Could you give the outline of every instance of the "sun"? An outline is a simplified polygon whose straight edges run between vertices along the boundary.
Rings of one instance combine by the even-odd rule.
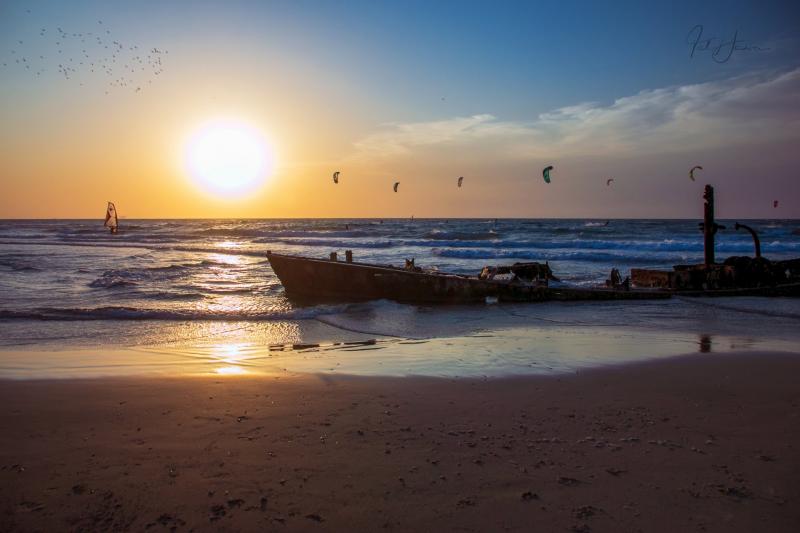
[[[185,165],[194,182],[203,189],[213,194],[231,197],[242,196],[259,188],[272,173],[274,164],[271,146],[261,131],[245,122],[236,120],[215,120],[202,126],[188,140],[185,150]]]

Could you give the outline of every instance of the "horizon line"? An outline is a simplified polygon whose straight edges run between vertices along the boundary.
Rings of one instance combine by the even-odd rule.
[[[219,220],[259,221],[266,220],[411,220],[411,217],[142,217],[132,218],[120,217],[119,220],[137,221],[160,220],[210,221]],[[670,221],[703,219],[702,215],[697,217],[618,217],[614,218],[604,217],[414,217],[413,220],[459,220],[463,221],[476,220],[611,220],[657,220]],[[16,218],[0,218],[0,222],[27,221],[89,221],[94,220],[103,221],[103,217],[81,218],[69,218],[53,217],[49,218],[20,217]],[[763,217],[714,217],[718,220],[758,220],[781,221],[800,221],[800,217],[779,218]]]

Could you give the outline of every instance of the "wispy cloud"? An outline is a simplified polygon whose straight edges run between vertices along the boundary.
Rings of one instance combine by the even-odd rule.
[[[356,158],[387,158],[413,155],[419,151],[435,147],[461,147],[472,150],[487,146],[507,157],[530,158],[562,156],[621,155],[632,153],[659,153],[800,138],[800,68],[777,74],[756,73],[719,81],[641,91],[634,95],[620,98],[608,105],[589,102],[550,111],[531,121],[501,120],[489,113],[427,122],[389,124],[355,143]]]

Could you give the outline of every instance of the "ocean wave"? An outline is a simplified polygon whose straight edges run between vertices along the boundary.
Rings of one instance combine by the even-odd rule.
[[[112,275],[105,275],[96,279],[89,283],[89,287],[96,288],[102,288],[111,289],[134,286],[137,285],[137,282],[120,276]]]
[[[232,287],[228,288],[216,287],[214,288],[206,286],[203,286],[201,290],[205,293],[211,294],[222,295],[249,295],[258,293],[261,289],[261,287],[250,287],[242,288]]]
[[[391,248],[399,244],[391,241],[356,241],[350,240],[346,241],[340,240],[316,239],[310,239],[304,238],[302,239],[279,239],[268,241],[270,242],[290,245],[316,247],[328,247],[337,249],[341,248],[354,249],[360,248],[373,249],[380,249]]]
[[[204,295],[196,292],[156,291],[149,291],[138,295],[141,297],[148,300],[167,301],[196,301],[208,298]]]
[[[266,250],[259,250],[223,247],[211,245],[176,245],[169,244],[157,245],[139,242],[107,242],[85,241],[64,242],[56,241],[30,243],[32,242],[0,240],[0,245],[29,246],[55,246],[117,249],[124,249],[129,248],[163,252],[175,251],[184,252],[213,253],[231,256],[266,257]]]
[[[434,246],[438,248],[477,248],[551,250],[557,249],[562,250],[634,250],[644,254],[651,252],[703,252],[703,243],[690,240],[667,239],[659,241],[648,241],[627,239],[623,240],[581,239],[557,239],[555,240],[507,240],[485,241],[443,241],[435,242],[415,240],[402,240],[394,243],[399,246]],[[717,243],[716,250],[721,253],[748,253],[753,251],[752,241]],[[767,244],[762,244],[762,250],[768,253],[800,252],[800,243],[790,243],[774,241]]]
[[[546,250],[637,250],[640,254],[664,252],[689,253],[703,251],[703,244],[701,239],[692,235],[657,240],[636,238],[632,235],[621,235],[617,239],[601,238],[596,239],[578,236],[574,238],[554,237],[558,233],[551,229],[539,238],[532,235],[516,236],[512,234],[503,237],[496,233],[456,232],[431,232],[419,238],[410,235],[404,236],[370,235],[368,239],[344,233],[348,238],[342,238],[334,233],[312,237],[282,238],[257,238],[240,247],[222,247],[212,243],[181,244],[169,242],[113,241],[89,241],[84,239],[71,241],[30,242],[2,239],[0,244],[27,245],[33,246],[50,245],[116,249],[121,248],[138,248],[154,251],[169,251],[195,253],[206,253],[265,258],[267,247],[278,248],[283,245],[313,248],[390,250],[398,247],[443,248],[478,248]],[[800,254],[800,240],[794,238],[778,239],[762,236],[762,250],[763,254]],[[718,237],[716,247],[717,253],[736,255],[752,254],[753,246],[751,239]]]
[[[232,267],[224,262],[208,259],[196,262],[138,268],[107,270],[99,277],[88,284],[93,288],[116,288],[136,285],[142,282],[165,281],[179,279],[196,271],[210,267]]]
[[[330,237],[364,237],[376,235],[374,232],[369,232],[352,229],[347,229],[347,224],[344,223],[338,226],[322,227],[312,227],[307,229],[297,230],[293,230],[269,228],[209,228],[197,232],[196,235],[211,236],[225,238],[258,238],[262,240],[270,238],[313,237],[321,236]]]
[[[660,241],[627,239],[560,239],[518,240],[494,238],[481,240],[455,239],[443,239],[405,239],[370,241],[327,239],[282,239],[271,241],[277,244],[338,249],[387,249],[403,247],[470,248],[552,250],[557,249],[570,250],[637,250],[642,254],[653,252],[683,252],[687,253],[703,251],[703,243],[696,239],[665,239]],[[716,250],[720,253],[745,254],[752,252],[753,248],[752,240],[717,242]],[[789,242],[773,241],[761,245],[765,253],[785,253],[800,252],[800,242]]]
[[[667,262],[679,263],[688,259],[682,256],[662,257],[656,257],[651,254],[643,255],[619,254],[603,252],[562,251],[564,252],[544,251],[518,250],[459,249],[455,250],[438,248],[432,250],[432,254],[438,257],[462,259],[481,259],[486,260],[503,259],[546,261],[563,261],[616,263],[623,264],[637,263],[648,264]]]
[[[265,231],[263,229],[255,228],[244,228],[240,227],[232,228],[224,228],[208,228],[197,231],[196,235],[212,236],[217,237],[248,237],[246,238],[259,237],[265,235]]]
[[[425,238],[439,241],[443,240],[452,241],[459,241],[468,240],[472,241],[491,240],[495,240],[500,238],[500,234],[492,230],[487,231],[469,232],[450,231],[434,229],[426,234]]]
[[[177,265],[170,267],[164,267],[148,269],[124,270],[125,269],[113,270],[107,270],[99,277],[88,284],[91,288],[116,288],[134,286],[142,282],[151,281],[155,279],[164,280],[180,277],[185,269]]]
[[[272,321],[312,319],[319,316],[344,312],[351,304],[325,305],[292,309],[256,311],[219,311],[191,309],[158,309],[121,306],[108,306],[89,308],[36,308],[29,310],[0,310],[0,320],[44,320],[65,321],[98,320],[145,320],[206,321]]]
[[[10,261],[0,261],[0,267],[6,267],[10,269],[15,272],[36,272],[41,271],[41,269],[25,262],[9,260]]]
[[[228,256],[260,257],[262,258],[266,256],[266,251],[258,250],[252,250],[236,248],[229,248],[214,246],[207,247],[201,246],[170,246],[166,247],[148,247],[152,250],[162,250],[188,252],[213,253]]]
[[[277,239],[292,239],[315,238],[370,238],[380,237],[381,233],[376,231],[372,232],[349,230],[333,231],[295,230],[287,231],[275,231],[266,233],[259,239],[257,239],[253,242],[271,242]]]

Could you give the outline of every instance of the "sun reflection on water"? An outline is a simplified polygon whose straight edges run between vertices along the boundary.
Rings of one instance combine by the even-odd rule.
[[[222,296],[217,296],[214,301],[206,303],[205,308],[208,310],[222,315],[227,314],[233,315],[243,313],[247,308],[245,305],[246,301],[241,295],[224,295]]]
[[[221,253],[208,254],[209,266],[194,278],[194,284],[206,293],[206,297],[196,303],[196,307],[206,312],[218,314],[222,317],[245,314],[258,309],[259,303],[255,297],[255,292],[259,286],[260,282],[248,269],[248,259],[240,255]],[[240,243],[233,241],[221,241],[214,244],[220,247],[234,250],[240,247]]]
[[[243,256],[239,255],[223,253],[213,253],[209,255],[210,259],[217,263],[228,265],[240,265],[245,264],[246,260]],[[240,246],[240,243],[229,241],[215,243],[220,248],[234,250]]]

